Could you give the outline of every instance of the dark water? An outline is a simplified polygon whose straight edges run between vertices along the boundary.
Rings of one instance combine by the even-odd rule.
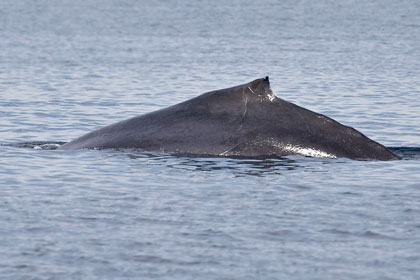
[[[420,262],[420,2],[416,1],[145,1],[15,1],[1,0],[0,8],[0,279],[7,279],[327,279],[420,279]],[[133,151],[97,150],[68,151],[56,150],[56,146],[101,126],[171,105],[210,90],[241,84],[269,74],[273,91],[280,97],[329,116],[354,127],[403,156],[404,160],[387,162],[298,157],[264,160],[182,157]]]

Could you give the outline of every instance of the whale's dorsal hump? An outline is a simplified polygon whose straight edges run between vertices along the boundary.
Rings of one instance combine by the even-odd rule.
[[[250,95],[257,98],[261,101],[265,100],[272,101],[276,98],[270,87],[269,77],[267,76],[264,78],[257,79],[249,83],[247,88],[250,92]]]

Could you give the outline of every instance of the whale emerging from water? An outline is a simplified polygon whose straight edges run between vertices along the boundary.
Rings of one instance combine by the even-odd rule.
[[[149,151],[159,151],[177,154],[230,157],[278,157],[296,154],[317,157],[343,157],[354,159],[394,160],[400,158],[382,145],[372,140],[353,128],[343,125],[324,115],[316,113],[286,101],[274,95],[270,88],[269,78],[265,77],[240,86],[208,92],[184,102],[110,125],[89,133],[60,147],[67,150],[86,148],[104,149],[111,148],[134,148]]]

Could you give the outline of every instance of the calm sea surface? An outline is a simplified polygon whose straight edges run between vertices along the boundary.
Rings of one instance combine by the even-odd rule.
[[[351,1],[233,1],[93,1],[89,0],[37,1],[0,0],[0,279],[371,279],[420,279],[420,1]],[[405,160],[388,162],[309,158],[296,156],[273,160],[246,160],[215,158],[194,158],[147,154],[134,151],[96,150],[63,151],[54,149],[54,143],[62,143],[105,125],[177,103],[211,90],[237,85],[270,75],[272,90],[280,97],[354,127],[402,155]]]

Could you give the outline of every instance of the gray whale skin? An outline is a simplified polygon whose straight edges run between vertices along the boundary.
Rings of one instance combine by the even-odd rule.
[[[71,150],[85,148],[105,149],[110,148],[129,148],[188,155],[232,157],[255,157],[264,158],[287,156],[293,154],[317,157],[343,157],[354,159],[394,160],[400,158],[382,145],[372,140],[353,128],[343,125],[328,117],[311,111],[286,101],[274,95],[270,88],[269,78],[265,77],[239,86],[208,92],[184,102],[110,125],[89,133],[61,146],[61,149]]]

